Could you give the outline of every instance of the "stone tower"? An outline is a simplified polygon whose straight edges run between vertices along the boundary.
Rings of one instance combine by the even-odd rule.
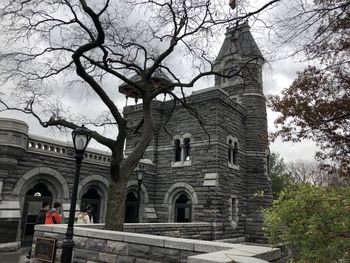
[[[266,104],[263,92],[261,75],[264,59],[251,34],[247,23],[227,30],[226,37],[216,60],[214,69],[233,78],[216,78],[214,87],[201,89],[185,99],[187,103],[202,116],[207,126],[203,129],[196,118],[187,111],[180,103],[175,105],[173,101],[154,102],[152,107],[155,124],[154,138],[144,155],[143,163],[147,164],[145,177],[142,183],[144,187],[143,191],[148,201],[141,200],[141,222],[204,222],[210,225],[210,231],[203,237],[203,232],[197,235],[204,239],[228,239],[243,238],[251,242],[264,242],[261,210],[271,204],[271,190],[267,167],[268,150]],[[137,121],[142,115],[142,104],[124,108],[124,116],[133,127],[137,126]],[[127,139],[126,148],[126,155],[136,146],[137,136],[130,134]],[[167,132],[162,129],[165,125]]]
[[[260,210],[271,205],[271,183],[267,168],[269,151],[268,143],[267,130],[266,100],[263,92],[262,77],[262,68],[264,63],[264,59],[252,35],[248,23],[243,24],[229,29],[228,28],[224,42],[216,59],[214,70],[229,75],[236,75],[230,78],[224,78],[216,77],[215,82],[216,87],[222,89],[228,93],[230,97],[245,108],[247,112],[245,126],[246,131],[245,148],[247,188],[247,203],[246,236],[255,240],[261,228],[262,221]]]

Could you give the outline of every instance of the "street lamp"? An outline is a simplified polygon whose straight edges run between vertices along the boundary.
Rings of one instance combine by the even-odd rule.
[[[144,174],[145,173],[144,166],[143,164],[139,164],[139,166],[137,172],[138,187],[137,192],[137,213],[136,218],[137,222],[140,222],[139,218],[140,202],[140,196],[141,186]]]
[[[69,216],[67,230],[65,239],[63,240],[62,247],[61,263],[71,263],[72,259],[72,253],[74,245],[73,236],[73,230],[74,224],[76,203],[80,171],[80,169],[85,150],[91,138],[91,134],[90,130],[83,126],[79,127],[72,132],[72,136],[75,152],[76,165],[76,169],[71,200]]]

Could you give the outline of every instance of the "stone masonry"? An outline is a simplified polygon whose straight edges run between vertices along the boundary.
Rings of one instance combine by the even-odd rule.
[[[187,104],[197,112],[203,119],[206,127],[202,128],[197,119],[192,115],[179,102],[173,110],[174,101],[157,102],[153,102],[154,138],[143,157],[154,165],[153,185],[148,185],[149,207],[154,208],[158,222],[176,222],[176,200],[183,192],[191,201],[191,221],[208,222],[217,224],[213,234],[214,239],[225,239],[243,237],[252,242],[265,242],[262,230],[263,219],[260,211],[271,204],[271,184],[267,169],[268,149],[266,105],[262,84],[262,67],[265,61],[250,32],[248,24],[243,24],[236,28],[228,29],[225,39],[214,66],[216,70],[228,75],[237,74],[230,78],[216,77],[215,86],[194,92],[186,100]],[[130,125],[136,127],[142,115],[142,104],[124,108],[124,114]],[[190,156],[186,159],[176,160],[176,141],[180,142],[182,149],[186,148],[186,138],[190,143]],[[126,154],[135,147],[138,139],[137,135],[129,135],[126,146]],[[234,161],[229,160],[230,141],[237,144]]]
[[[249,242],[265,242],[261,210],[271,204],[271,184],[267,169],[267,161],[269,153],[267,134],[266,104],[263,91],[261,74],[264,60],[251,34],[247,23],[228,29],[223,43],[214,65],[215,70],[233,76],[229,78],[216,77],[214,87],[206,88],[196,91],[186,98],[187,104],[201,116],[205,124],[204,129],[192,114],[179,103],[174,105],[173,101],[154,101],[152,105],[152,114],[154,122],[154,137],[140,162],[145,166],[145,174],[141,185],[139,222],[150,224],[155,223],[159,225],[155,228],[134,228],[135,232],[145,231],[152,234],[174,236],[185,233],[192,233],[194,238],[216,240],[245,240]],[[8,243],[25,239],[27,228],[33,227],[28,207],[42,200],[60,201],[63,205],[67,217],[75,167],[74,151],[72,144],[28,134],[28,125],[22,121],[0,118],[0,243]],[[78,204],[85,202],[94,202],[99,222],[104,222],[108,192],[110,155],[90,148],[86,154],[82,167],[78,193]],[[142,115],[142,103],[124,108],[124,115],[131,127],[136,127]],[[127,200],[131,212],[135,207],[138,184],[136,172],[129,179],[127,193],[134,193],[134,199]],[[128,134],[125,152],[126,156],[134,148],[138,141],[138,135]],[[176,231],[172,228],[167,229],[165,223],[181,223],[184,227]],[[204,224],[186,231],[187,225]],[[33,196],[36,191],[44,193],[39,197]]]

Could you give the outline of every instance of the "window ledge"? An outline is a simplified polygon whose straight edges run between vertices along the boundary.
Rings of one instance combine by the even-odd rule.
[[[190,160],[186,160],[188,161],[183,161],[173,162],[175,161],[171,162],[171,167],[175,167],[173,168],[180,167],[185,167],[190,166],[192,165],[192,161]]]
[[[236,170],[239,170],[239,165],[236,165],[230,162],[227,162],[229,168]]]

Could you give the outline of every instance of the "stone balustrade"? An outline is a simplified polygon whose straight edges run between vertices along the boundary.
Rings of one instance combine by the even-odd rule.
[[[46,155],[51,155],[59,157],[63,157],[72,158],[74,157],[74,148],[72,143],[57,141],[50,139],[37,136],[30,135],[28,141],[28,150],[34,152]],[[90,162],[109,165],[111,159],[109,154],[107,152],[103,152],[98,150],[88,148],[84,155],[84,162]]]

